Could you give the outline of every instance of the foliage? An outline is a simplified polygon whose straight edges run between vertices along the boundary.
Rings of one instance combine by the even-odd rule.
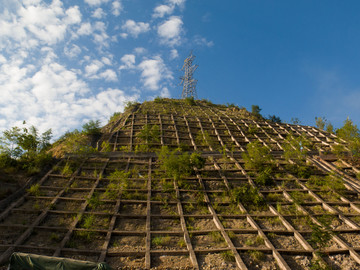
[[[340,138],[346,141],[347,141],[352,161],[354,161],[360,158],[360,131],[356,125],[348,118],[344,121],[344,126],[336,130],[336,135]]]
[[[271,167],[267,167],[265,168],[259,172],[254,181],[255,181],[256,184],[264,186],[269,186],[274,184],[274,181],[272,175],[272,169]]]
[[[316,249],[321,250],[327,246],[328,246],[330,239],[331,241],[332,236],[332,232],[326,228],[324,228],[318,225],[311,222],[310,224],[309,224],[312,230],[311,236],[310,237],[309,242],[314,245]]]
[[[126,111],[130,110],[134,110],[141,104],[135,101],[129,101],[125,103],[125,107],[124,110]]]
[[[301,120],[299,118],[295,117],[296,118],[291,118],[290,122],[295,125],[300,125],[301,124]]]
[[[110,146],[109,142],[103,141],[101,145],[101,151],[104,152],[110,152],[112,151],[112,147]]]
[[[303,165],[306,158],[306,148],[312,149],[312,144],[304,135],[300,136],[295,136],[291,134],[291,135],[287,137],[287,142],[286,142],[281,146],[284,150],[284,158],[288,161],[292,161],[299,165]]]
[[[251,108],[251,113],[254,117],[258,118],[262,118],[261,113],[260,115],[260,111],[263,110],[257,105],[252,105]]]
[[[89,122],[84,124],[82,127],[83,133],[86,135],[97,135],[101,133],[100,125],[100,121],[99,120],[93,121],[95,120],[90,120]]]
[[[315,121],[316,125],[319,129],[324,130],[325,128],[325,126],[327,121],[325,117],[315,117]]]
[[[112,116],[111,116],[109,120],[110,124],[111,122],[115,122],[115,120],[122,114],[119,112],[114,112]]]
[[[305,179],[309,178],[312,174],[312,168],[304,165],[292,164],[286,164],[285,167],[288,171],[295,175],[296,177]]]
[[[228,251],[224,251],[220,253],[221,256],[225,261],[230,262],[235,262],[235,257],[232,251],[230,250],[226,250]]]
[[[115,199],[123,193],[128,189],[129,183],[128,179],[131,173],[123,171],[116,170],[107,177],[110,181],[110,182],[105,192],[105,195],[111,199]]]
[[[216,141],[211,137],[207,131],[201,132],[200,130],[197,135],[195,139],[196,144],[203,146],[206,146],[214,148],[216,147]]]
[[[270,153],[270,149],[264,146],[259,142],[255,141],[250,143],[247,146],[247,153],[243,153],[242,158],[244,159],[245,163],[245,168],[248,169],[254,169],[260,171],[264,170],[266,166],[271,165],[273,162],[273,158],[271,154]]]
[[[327,123],[326,127],[326,131],[330,133],[333,133],[334,131],[334,127],[333,126],[330,122],[328,123]]]
[[[14,167],[15,169],[21,169],[26,170],[28,174],[38,173],[47,163],[51,161],[51,156],[46,152],[50,145],[51,135],[52,131],[49,129],[40,135],[36,127],[32,126],[30,128],[24,127],[25,128],[13,127],[9,130],[5,130],[2,137],[0,137],[0,168],[4,168]]]
[[[36,185],[32,185],[27,191],[28,192],[32,195],[37,197],[38,196],[42,195],[41,194],[40,189],[40,184],[34,184]]]
[[[254,205],[259,206],[264,204],[264,200],[263,199],[259,194],[257,189],[253,187],[249,184],[246,184],[239,187],[236,187],[230,190],[230,200],[234,203],[241,203],[247,205]]]
[[[160,168],[165,171],[166,174],[176,180],[180,180],[182,176],[187,176],[193,173],[193,167],[200,169],[204,166],[206,160],[202,158],[200,154],[194,152],[191,156],[186,152],[182,154],[178,148],[170,152],[169,147],[163,146],[161,150],[158,154],[160,164]]]
[[[274,123],[282,123],[282,119],[281,121],[280,117],[273,115],[269,115],[268,117],[268,121],[269,120]]]
[[[325,177],[318,176],[316,175],[312,175],[306,183],[306,186],[310,188],[319,188],[323,191],[327,191],[331,190],[335,191],[339,193],[343,193],[346,189],[342,180],[338,177],[334,175],[328,175]]]
[[[196,101],[195,101],[194,97],[186,97],[184,100],[185,104],[192,106],[196,105]]]
[[[165,102],[165,98],[160,97],[156,97],[155,96],[154,103],[158,103],[161,104]]]
[[[143,143],[152,144],[154,143],[159,142],[159,138],[160,134],[159,126],[155,125],[152,126],[147,124],[145,125],[144,125],[140,132],[137,135],[137,136]]]

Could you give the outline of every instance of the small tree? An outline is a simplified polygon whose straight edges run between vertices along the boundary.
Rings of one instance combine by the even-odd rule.
[[[315,117],[315,122],[317,127],[320,129],[324,130],[325,128],[326,123],[327,121],[325,117]]]
[[[281,119],[280,118],[280,117],[273,115],[269,115],[268,118],[271,122],[276,123],[282,123]]]
[[[83,133],[87,135],[96,135],[101,133],[100,126],[100,122],[99,120],[93,121],[95,120],[90,120],[89,122],[84,124],[82,127]]]
[[[251,107],[252,111],[253,112],[251,112],[254,117],[258,118],[262,118],[261,113],[260,115],[260,111],[263,110],[257,105],[252,105]]]

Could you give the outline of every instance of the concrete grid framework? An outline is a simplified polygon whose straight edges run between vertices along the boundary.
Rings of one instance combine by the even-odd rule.
[[[81,160],[71,158],[60,161],[40,182],[39,195],[26,194],[0,214],[0,260],[4,261],[14,251],[18,251],[74,258],[99,262],[106,261],[114,268],[121,267],[148,268],[169,266],[202,269],[206,266],[211,256],[217,259],[220,267],[225,262],[227,269],[256,269],[255,265],[293,269],[304,269],[304,265],[315,256],[315,250],[310,240],[311,229],[307,224],[307,219],[321,226],[320,220],[324,215],[331,216],[332,238],[325,250],[324,261],[332,266],[340,259],[357,268],[360,263],[360,216],[359,183],[353,176],[359,169],[339,160],[322,158],[311,154],[307,159],[315,176],[324,177],[330,170],[342,176],[347,192],[336,191],[326,192],[318,188],[309,187],[307,179],[299,178],[286,170],[286,162],[282,156],[282,146],[289,134],[304,134],[322,149],[327,150],[336,142],[336,137],[313,127],[265,122],[246,119],[227,109],[208,106],[188,106],[180,102],[173,111],[163,104],[143,104],[136,111],[125,114],[110,128],[107,140],[114,151],[97,155]],[[164,189],[164,181],[156,156],[153,152],[143,153],[134,153],[134,148],[141,143],[136,135],[145,124],[158,126],[160,130],[160,141],[151,145],[153,150],[165,145],[172,149],[180,146],[201,152],[206,159],[205,167],[181,182],[168,178],[168,189]],[[245,151],[247,144],[255,139],[272,149],[272,154],[278,162],[274,187],[258,187],[259,193],[266,201],[266,207],[257,208],[250,205],[233,204],[225,194],[233,188],[247,184],[256,187],[254,172],[245,168],[241,153]],[[110,182],[109,176],[116,170],[130,172],[130,182],[125,193],[115,199],[102,199],[100,204],[94,203],[90,198],[101,198]],[[262,252],[262,259],[255,262],[250,255],[255,252]],[[232,254],[234,261],[226,261],[223,254]],[[156,239],[166,239],[166,244],[158,244]],[[86,225],[87,216],[92,218],[91,226]],[[209,134],[199,141],[199,134]],[[302,201],[297,200],[301,194]],[[223,149],[225,154],[218,153]]]

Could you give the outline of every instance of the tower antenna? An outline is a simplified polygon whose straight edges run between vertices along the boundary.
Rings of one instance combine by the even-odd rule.
[[[181,70],[184,70],[184,76],[180,77],[181,81],[180,85],[181,84],[183,84],[182,98],[192,97],[196,99],[197,99],[196,87],[197,81],[197,80],[193,78],[193,75],[198,66],[199,65],[193,65],[193,62],[195,58],[191,51],[188,57],[184,60],[184,64]]]

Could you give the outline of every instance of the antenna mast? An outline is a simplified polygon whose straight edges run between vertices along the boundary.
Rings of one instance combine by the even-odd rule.
[[[199,65],[193,65],[193,62],[195,58],[191,51],[189,56],[184,60],[184,64],[181,70],[184,70],[184,76],[180,77],[181,79],[181,83],[179,84],[183,84],[182,98],[192,97],[196,99],[197,97],[196,88],[197,80],[193,78],[193,75],[198,66]]]

